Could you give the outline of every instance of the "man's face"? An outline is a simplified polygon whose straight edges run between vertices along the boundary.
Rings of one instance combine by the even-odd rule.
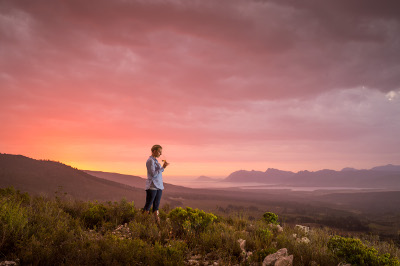
[[[156,158],[160,157],[162,154],[162,149],[160,148],[156,150],[154,150],[152,155]]]

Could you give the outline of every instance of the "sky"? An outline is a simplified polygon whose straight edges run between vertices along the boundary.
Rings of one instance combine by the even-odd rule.
[[[162,144],[165,157],[171,164],[163,174],[169,176],[199,176],[224,177],[237,170],[264,170],[271,168],[292,171],[330,169],[339,170],[345,167],[366,168],[388,164],[400,164],[400,4],[398,0],[379,1],[371,0],[341,0],[331,1],[309,0],[265,1],[257,0],[141,0],[54,1],[50,0],[20,1],[0,0],[0,153],[23,154],[32,158],[59,161],[80,169],[104,171],[146,176],[145,164],[153,144]]]

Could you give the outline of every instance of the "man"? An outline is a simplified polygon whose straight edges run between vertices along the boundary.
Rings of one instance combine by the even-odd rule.
[[[149,213],[151,205],[153,208],[153,212],[157,223],[161,222],[160,221],[159,216],[159,207],[163,189],[164,189],[162,177],[162,173],[169,164],[165,161],[162,167],[160,163],[156,160],[162,155],[162,147],[159,145],[154,145],[151,149],[152,155],[148,159],[146,163],[147,170],[146,191],[146,202],[143,211]]]

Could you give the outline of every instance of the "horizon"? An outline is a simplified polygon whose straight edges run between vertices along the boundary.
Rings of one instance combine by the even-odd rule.
[[[254,171],[265,172],[269,169],[274,169],[282,171],[288,171],[296,173],[303,171],[307,171],[314,172],[325,170],[341,171],[344,169],[349,168],[357,170],[371,170],[372,168],[386,166],[400,166],[400,163],[399,165],[391,163],[386,163],[386,164],[371,166],[367,168],[359,168],[351,167],[347,166],[340,169],[331,169],[327,168],[321,169],[304,169],[296,171],[292,171],[273,167],[269,167],[265,170],[247,169],[241,169],[235,170],[231,172],[226,175],[209,175],[205,174],[191,175],[173,175],[166,172],[163,176],[166,178],[176,178],[176,180],[180,179],[187,178],[195,179],[202,176],[208,177],[216,179],[224,179],[234,172],[241,171],[249,171],[247,172]],[[127,173],[119,172],[112,170],[107,171],[99,169],[82,169],[75,166],[62,161],[49,159],[43,159],[30,157],[22,154],[11,154],[0,152],[0,154],[8,155],[23,156],[31,159],[47,161],[47,160],[61,163],[71,167],[76,168],[81,171],[95,171],[127,175],[137,176],[145,178],[147,174]]]
[[[399,15],[395,12],[400,6],[395,0],[382,3],[371,1],[337,1],[322,4],[317,1],[199,1],[108,1],[84,2],[75,0],[66,2],[40,1],[22,3],[18,1],[5,1],[1,4],[0,29],[1,50],[0,55],[0,150],[6,153],[60,161],[77,168],[141,175],[146,173],[145,163],[154,144],[160,144],[167,159],[171,163],[164,176],[226,176],[238,169],[265,171],[268,167],[289,171],[354,168],[361,169],[388,164],[400,165],[400,56]]]

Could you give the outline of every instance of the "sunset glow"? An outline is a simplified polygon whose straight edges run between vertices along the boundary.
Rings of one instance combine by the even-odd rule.
[[[366,168],[387,164],[400,164],[400,62],[399,43],[400,18],[396,7],[372,1],[357,5],[342,1],[321,2],[317,1],[148,1],[2,1],[0,7],[0,152],[63,162],[79,169],[104,171],[146,176],[145,164],[153,144],[163,145],[163,153],[171,164],[164,176],[226,176],[237,169],[266,171],[270,167],[290,171],[330,169],[340,170],[345,167]]]

